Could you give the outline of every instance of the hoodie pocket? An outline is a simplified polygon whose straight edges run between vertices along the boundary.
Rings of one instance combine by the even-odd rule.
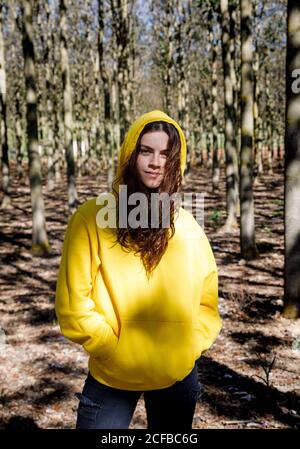
[[[119,335],[117,343],[114,349],[110,355],[107,358],[103,359],[99,357],[96,357],[97,360],[98,358],[101,362],[102,363],[109,364],[112,359],[114,358],[117,351],[122,334],[122,326],[121,326]]]
[[[109,379],[117,384],[122,380],[122,384],[126,383],[126,387],[130,389],[131,385],[134,389],[145,389],[168,386],[177,381],[182,379],[190,372],[194,365],[195,359],[194,329],[191,322],[150,321],[148,320],[126,321],[122,320],[120,334],[118,343],[114,352],[109,359],[102,362],[101,371],[103,371]]]

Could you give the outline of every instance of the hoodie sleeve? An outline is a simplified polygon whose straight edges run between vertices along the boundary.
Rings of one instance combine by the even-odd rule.
[[[203,284],[202,296],[200,300],[196,327],[196,331],[198,338],[198,344],[201,349],[202,356],[211,347],[217,338],[222,326],[222,322],[218,310],[218,277],[217,268],[212,249],[206,236],[203,231],[203,244],[205,257],[207,258],[208,264],[208,269]]]
[[[63,246],[56,290],[55,310],[60,327],[64,336],[70,340],[81,345],[92,356],[104,358],[108,358],[117,345],[118,339],[114,333],[112,328],[107,322],[104,315],[96,311],[94,302],[90,295],[92,288],[91,261],[92,260],[91,249],[91,242],[87,224],[84,218],[80,212],[76,211],[69,221],[66,232]]]

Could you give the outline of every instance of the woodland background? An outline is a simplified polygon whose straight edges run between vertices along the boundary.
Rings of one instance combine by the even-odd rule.
[[[199,379],[204,387],[197,404],[193,428],[300,428],[299,372],[300,350],[300,97],[297,80],[300,76],[300,7],[297,1],[196,0],[33,0],[0,1],[0,117],[1,121],[0,302],[0,428],[74,428],[78,402],[73,393],[81,391],[87,372],[87,355],[81,347],[65,339],[61,334],[54,311],[55,291],[64,233],[70,216],[83,201],[108,189],[114,176],[119,148],[130,125],[140,114],[155,109],[163,110],[180,123],[186,136],[188,154],[182,192],[205,192],[204,228],[212,245],[219,270],[219,304],[223,328],[215,344],[198,364]],[[147,423],[142,395],[129,427],[146,429]]]

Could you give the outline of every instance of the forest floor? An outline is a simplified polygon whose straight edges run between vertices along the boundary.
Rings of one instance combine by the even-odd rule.
[[[226,212],[224,171],[221,171],[220,190],[212,194],[210,170],[194,168],[183,191],[204,192],[205,221],[204,227],[213,249],[219,270],[219,310],[224,324],[216,343],[198,362],[199,379],[204,389],[196,406],[193,428],[300,428],[300,323],[281,317],[283,301],[283,175],[278,168],[274,174],[264,174],[254,186],[256,241],[260,256],[246,263],[240,256],[239,233],[222,234],[217,231],[224,222]],[[31,238],[31,204],[28,181],[22,184],[14,177],[12,181],[12,208],[0,211],[0,263],[1,267],[0,298],[0,428],[74,428],[78,403],[75,392],[81,392],[87,373],[88,354],[81,347],[62,337],[54,312],[55,290],[62,245],[67,219],[66,182],[64,177],[50,193],[43,187],[48,237],[51,244],[51,253],[45,256],[34,256],[30,254]],[[94,177],[86,176],[79,177],[77,183],[80,204],[106,190],[104,173],[97,187]],[[142,394],[129,427],[146,429],[147,423]],[[268,376],[264,373],[276,358]]]

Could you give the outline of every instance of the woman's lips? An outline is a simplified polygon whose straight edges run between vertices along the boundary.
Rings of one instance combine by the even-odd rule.
[[[160,173],[149,172],[144,172],[149,176],[155,178],[160,175],[158,174]]]

